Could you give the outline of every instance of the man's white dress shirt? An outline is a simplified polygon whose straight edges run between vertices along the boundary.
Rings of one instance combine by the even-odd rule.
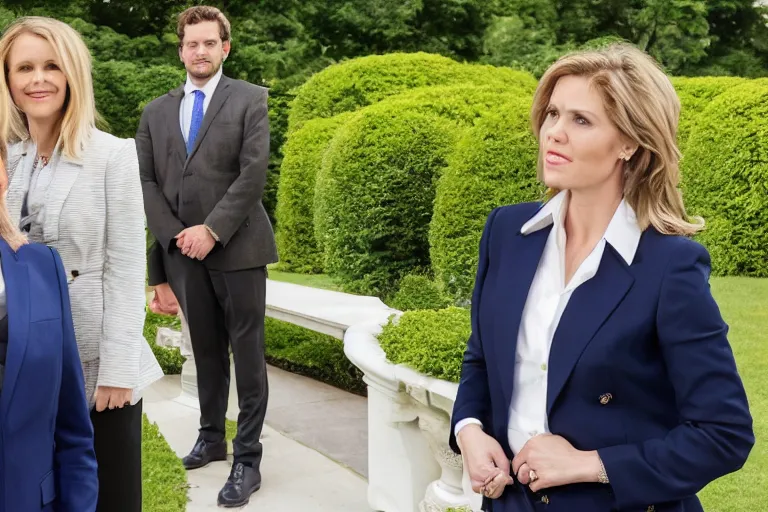
[[[220,67],[216,74],[201,88],[193,84],[188,74],[184,89],[184,96],[182,99],[180,107],[180,124],[185,143],[188,141],[188,136],[191,124],[193,109],[195,98],[194,91],[201,90],[204,94],[203,112],[206,113],[212,97],[220,81],[224,68]]]
[[[574,290],[597,274],[606,243],[611,245],[629,265],[633,261],[641,235],[634,211],[623,199],[619,205],[602,238],[578,268],[569,282],[565,283],[565,258],[566,236],[564,222],[569,196],[568,191],[562,191],[546,203],[521,229],[522,234],[526,235],[553,225],[547,240],[526,300],[517,337],[513,392],[509,409],[508,440],[512,453],[518,453],[530,438],[536,435],[549,432],[546,412],[548,363],[551,344],[561,317]],[[481,422],[474,418],[467,418],[456,424],[455,433],[468,424]]]

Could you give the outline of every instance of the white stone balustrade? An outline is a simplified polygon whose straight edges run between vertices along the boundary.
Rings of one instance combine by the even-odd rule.
[[[473,493],[463,467],[461,457],[454,454],[448,445],[450,417],[457,390],[456,384],[428,377],[403,366],[390,364],[378,343],[377,336],[390,316],[402,313],[386,306],[380,299],[267,280],[266,315],[343,340],[346,357],[363,372],[368,391],[368,501],[372,510],[386,512],[444,512],[450,509],[461,511],[480,511],[481,496]],[[161,345],[179,347],[187,359],[182,368],[182,394],[177,400],[198,407],[195,365],[185,321],[182,316],[182,334],[168,329],[158,329],[157,343]]]

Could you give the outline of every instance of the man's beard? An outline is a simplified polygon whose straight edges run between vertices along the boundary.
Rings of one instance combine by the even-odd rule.
[[[188,73],[195,78],[200,79],[204,79],[209,78],[213,76],[218,72],[223,62],[222,60],[217,66],[214,66],[210,72],[202,73],[187,69]],[[211,61],[207,61],[205,62],[211,63]]]

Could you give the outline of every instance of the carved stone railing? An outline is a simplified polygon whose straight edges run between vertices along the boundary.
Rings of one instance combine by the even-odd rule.
[[[444,512],[450,509],[480,511],[482,497],[473,492],[464,471],[462,458],[454,453],[448,445],[450,417],[458,386],[452,383],[425,376],[407,367],[390,364],[378,343],[377,336],[381,330],[381,323],[356,324],[348,329],[344,339],[346,356],[364,372],[364,379],[368,386],[368,403],[369,475],[368,500],[372,509],[387,512]]]

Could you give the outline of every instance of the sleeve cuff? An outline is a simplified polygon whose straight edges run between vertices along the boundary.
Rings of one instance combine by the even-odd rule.
[[[204,224],[205,228],[214,239],[216,242],[220,242],[220,238],[218,236],[213,230],[212,228],[207,225]]]
[[[457,439],[459,433],[461,429],[468,425],[472,424],[476,424],[483,428],[482,422],[477,419],[473,418],[465,418],[457,423],[454,429],[454,435]]]

